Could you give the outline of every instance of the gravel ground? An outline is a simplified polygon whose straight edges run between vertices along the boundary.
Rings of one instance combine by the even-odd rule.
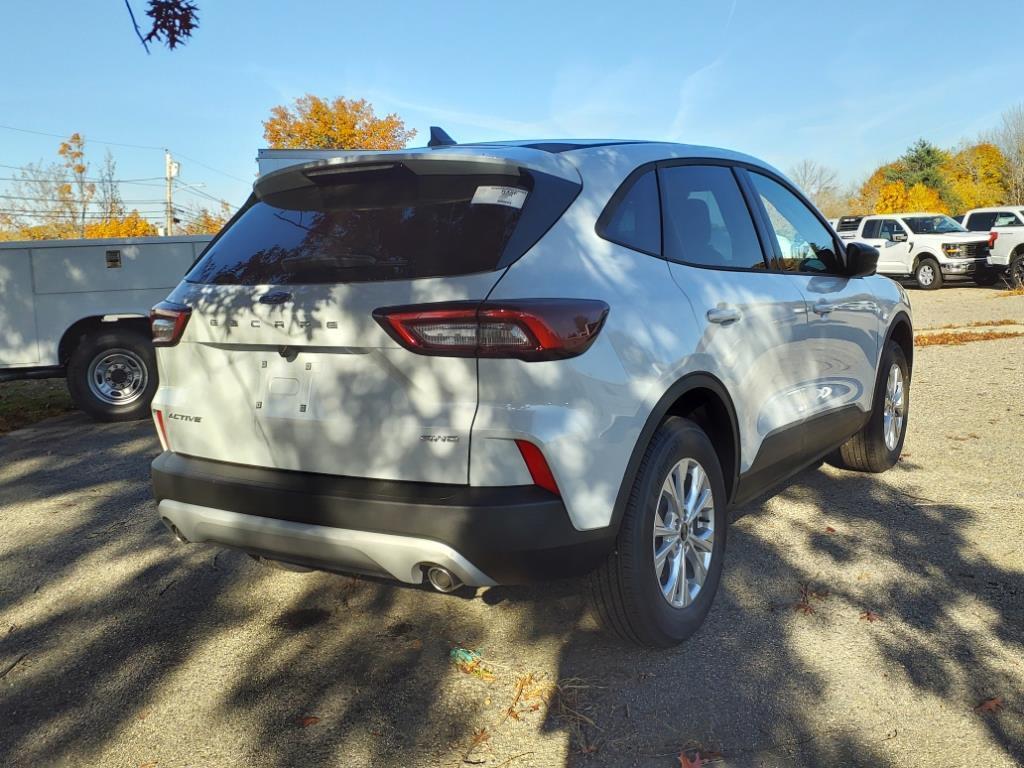
[[[1024,481],[1018,468],[1024,430],[1024,337],[921,349],[916,354],[910,431],[901,463],[890,473],[870,477],[824,467],[805,472],[770,499],[753,503],[729,533],[726,575],[708,622],[693,639],[674,651],[653,652],[624,646],[599,633],[575,582],[451,595],[325,574],[295,574],[267,568],[240,554],[175,544],[156,521],[147,483],[148,463],[159,449],[148,424],[95,425],[74,414],[0,437],[0,763],[9,766],[508,766],[677,766],[681,747],[722,753],[721,766],[940,765],[1014,766],[1024,761],[1024,563],[1021,537]],[[1024,316],[1024,298],[996,299],[980,288],[953,288],[934,293],[911,291],[918,326]],[[481,652],[488,667],[466,674],[451,664],[448,651],[455,643]],[[993,712],[977,711],[979,703],[997,697]]]

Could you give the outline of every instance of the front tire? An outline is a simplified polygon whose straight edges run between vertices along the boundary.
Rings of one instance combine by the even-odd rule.
[[[678,644],[696,632],[709,611],[720,580],[723,565],[727,520],[724,480],[718,457],[708,436],[694,422],[673,416],[658,428],[646,451],[636,478],[620,526],[615,550],[591,577],[591,591],[599,615],[604,625],[626,640],[653,647],[668,647]]]
[[[828,459],[829,463],[843,469],[876,473],[886,471],[896,463],[902,450],[908,422],[910,399],[910,372],[904,352],[896,342],[889,340],[883,353],[874,392],[874,407],[867,423],[862,429],[845,443]]]
[[[943,277],[937,261],[927,256],[919,261],[914,274],[915,280],[918,286],[925,290],[935,290],[941,288],[943,283]]]
[[[136,330],[117,329],[86,336],[71,355],[67,367],[67,380],[70,393],[77,406],[91,417],[101,421],[125,421],[145,418],[149,416],[151,402],[157,387],[157,372],[155,356],[150,340]]]
[[[1012,259],[1007,269],[1007,273],[1011,286],[1015,288],[1024,286],[1024,253],[1020,253]]]

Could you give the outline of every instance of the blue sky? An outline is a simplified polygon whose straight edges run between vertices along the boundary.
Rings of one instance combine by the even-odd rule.
[[[380,113],[398,112],[425,142],[429,124],[441,124],[457,140],[576,136],[662,139],[723,146],[760,156],[784,169],[806,157],[837,168],[845,182],[858,180],[920,136],[947,146],[995,126],[1002,111],[1024,99],[1019,85],[1024,11],[1016,1],[975,4],[932,2],[684,2],[447,2],[441,3],[199,0],[201,26],[190,43],[173,53],[157,46],[147,57],[131,30],[123,0],[50,0],[38,3],[5,3],[0,28],[0,124],[55,134],[79,131],[88,139],[168,147],[182,156],[182,178],[236,204],[244,200],[254,174],[256,149],[263,145],[261,122],[272,107],[304,94],[369,98]],[[54,156],[58,139],[0,128],[0,164],[16,166]],[[161,151],[113,146],[121,178],[158,177],[164,171]],[[105,147],[92,143],[89,154],[98,166]],[[131,0],[139,13],[144,0]]]

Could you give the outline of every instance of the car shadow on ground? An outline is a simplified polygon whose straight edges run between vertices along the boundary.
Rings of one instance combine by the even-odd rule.
[[[284,574],[256,564],[242,554],[174,544],[157,521],[149,495],[148,465],[157,448],[147,425],[90,425],[74,415],[0,441],[5,481],[0,489],[3,524],[20,535],[0,546],[0,724],[0,764],[22,766],[92,763],[118,740],[146,739],[145,727],[172,728],[185,741],[220,732],[240,765],[306,765],[340,761],[354,765],[553,764],[532,752],[532,737],[559,736],[564,765],[674,765],[682,747],[722,752],[729,764],[895,765],[886,742],[894,738],[893,701],[869,702],[856,720],[828,716],[835,692],[828,670],[869,657],[878,661],[857,675],[882,671],[918,695],[946,699],[969,714],[976,703],[997,691],[1007,703],[1024,701],[1021,674],[1009,672],[992,648],[1022,657],[1022,578],[978,553],[963,533],[979,511],[911,497],[877,477],[825,469],[803,472],[771,502],[760,500],[730,529],[725,578],[709,619],[694,638],[672,651],[653,651],[625,645],[597,631],[578,582],[492,589],[475,599],[342,576]],[[1019,711],[979,716],[993,748],[1024,761]],[[807,638],[842,635],[827,647],[858,646],[850,658],[818,659]],[[448,654],[453,647],[481,650],[485,664],[458,671]],[[793,503],[827,511],[780,520],[772,505]],[[871,571],[865,583],[829,575],[860,564]],[[963,611],[984,615],[985,633],[964,629]],[[533,694],[533,682],[561,683]],[[14,516],[50,515],[36,524]],[[550,667],[521,684],[546,659]]]

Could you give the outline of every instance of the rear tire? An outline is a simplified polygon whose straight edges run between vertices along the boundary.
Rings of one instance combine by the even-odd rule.
[[[77,406],[91,417],[101,421],[125,421],[149,417],[151,402],[157,387],[157,372],[155,354],[149,339],[139,332],[128,328],[119,328],[86,336],[72,353],[67,366],[67,380],[70,393]]]
[[[874,394],[874,406],[868,421],[862,429],[828,457],[828,463],[840,468],[865,472],[879,473],[888,470],[896,463],[902,450],[908,424],[910,400],[910,373],[903,350],[896,342],[890,340],[886,345],[878,373]],[[898,373],[900,388],[899,398],[892,392],[895,369]],[[898,425],[893,425],[897,414],[900,420]]]
[[[930,257],[921,258],[918,263],[914,273],[915,280],[918,286],[925,290],[933,290],[941,288],[943,283],[943,277],[937,261]]]
[[[709,611],[720,580],[723,565],[727,522],[725,485],[718,458],[710,439],[694,422],[673,416],[659,427],[646,450],[626,506],[614,551],[591,576],[591,593],[603,625],[628,641],[654,647],[668,647],[678,644],[696,632]]]

